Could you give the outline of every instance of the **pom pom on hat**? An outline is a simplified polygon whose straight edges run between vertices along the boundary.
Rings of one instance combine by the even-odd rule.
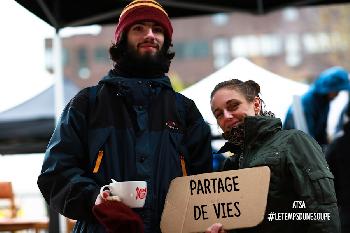
[[[134,0],[124,8],[120,15],[118,24],[117,24],[115,32],[115,42],[117,43],[120,41],[122,33],[129,29],[132,25],[138,22],[143,21],[151,21],[156,23],[163,27],[165,37],[169,39],[171,43],[172,37],[173,29],[167,13],[159,3],[153,0]]]

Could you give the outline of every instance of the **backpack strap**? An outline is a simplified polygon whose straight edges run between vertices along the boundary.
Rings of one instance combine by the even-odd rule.
[[[96,100],[97,92],[99,88],[99,85],[97,85],[89,87],[89,112],[91,112],[95,104]]]
[[[99,90],[101,87],[101,85],[96,85],[88,88],[88,97],[89,95],[88,102],[88,112],[89,124],[91,123],[90,120],[90,118],[93,114],[93,112],[97,97],[97,94]]]
[[[175,93],[176,99],[176,107],[180,117],[181,123],[186,131],[187,124],[186,120],[186,116],[185,101],[185,97],[182,95],[178,93]]]
[[[180,120],[182,125],[184,129],[184,135],[186,135],[187,126],[186,115],[185,101],[185,97],[182,95],[178,93],[175,93],[176,99],[176,107],[179,114]],[[182,154],[178,155],[180,156],[181,169],[182,169],[183,176],[187,176],[186,161],[185,156]]]

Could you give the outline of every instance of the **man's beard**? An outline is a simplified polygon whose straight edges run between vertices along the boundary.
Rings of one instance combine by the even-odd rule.
[[[170,61],[166,56],[164,51],[160,50],[153,54],[150,53],[140,54],[132,47],[129,45],[124,53],[118,61],[116,65],[117,70],[123,73],[138,76],[155,76],[162,75],[169,71]]]

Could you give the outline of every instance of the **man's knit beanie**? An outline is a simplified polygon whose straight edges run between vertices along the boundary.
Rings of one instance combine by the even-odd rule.
[[[138,22],[145,21],[151,21],[156,23],[163,27],[164,31],[164,36],[170,40],[171,43],[172,37],[173,29],[167,13],[159,3],[153,0],[134,0],[124,8],[119,17],[119,22],[116,27],[115,36],[115,42],[118,43],[121,39],[122,33],[127,31],[132,25]]]

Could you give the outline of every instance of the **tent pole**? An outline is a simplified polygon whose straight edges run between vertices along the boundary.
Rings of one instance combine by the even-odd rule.
[[[56,29],[56,32],[54,36],[53,45],[53,51],[54,73],[54,95],[55,117],[55,124],[56,126],[63,110],[64,104],[64,97],[63,80],[64,82],[63,75],[62,49],[62,42],[59,33],[59,29]],[[62,220],[62,216],[55,211],[49,207],[49,216],[50,220],[49,225],[49,233],[57,233],[62,232],[62,229],[66,229],[61,225],[65,223]]]
[[[63,72],[62,51],[62,43],[61,39],[59,35],[59,29],[57,29],[54,38],[53,48],[54,56],[54,73],[55,81],[54,88],[55,110],[55,123],[57,124],[64,107],[64,100],[63,79]]]

